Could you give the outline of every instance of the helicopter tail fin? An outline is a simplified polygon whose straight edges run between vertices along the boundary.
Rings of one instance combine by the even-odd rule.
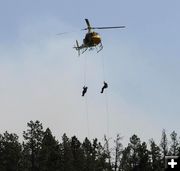
[[[73,47],[78,51],[78,56],[80,56],[80,47],[78,41],[76,39],[76,46]]]

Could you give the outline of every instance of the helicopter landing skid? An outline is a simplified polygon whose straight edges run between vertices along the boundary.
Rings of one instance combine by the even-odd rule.
[[[99,53],[103,48],[103,46],[101,42],[99,45],[90,47],[82,47],[84,48],[78,50],[82,51],[80,53],[82,54],[88,50],[89,48],[89,51],[94,50],[96,48],[97,53]]]
[[[86,48],[82,51],[82,55],[87,49],[89,48]]]
[[[103,46],[101,42],[99,46],[96,46],[97,53],[101,51],[103,48]]]

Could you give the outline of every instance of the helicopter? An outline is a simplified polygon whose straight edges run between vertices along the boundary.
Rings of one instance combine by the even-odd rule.
[[[87,23],[87,28],[81,29],[83,30],[87,30],[88,32],[86,34],[84,39],[83,40],[82,46],[81,44],[79,47],[79,44],[77,40],[76,41],[76,46],[72,47],[74,48],[78,51],[78,55],[83,54],[87,49],[92,50],[96,47],[97,53],[101,51],[103,48],[102,42],[99,33],[98,33],[92,30],[99,29],[112,29],[121,28],[125,28],[125,26],[121,26],[109,27],[91,27],[91,26],[88,19],[85,19],[86,25]]]

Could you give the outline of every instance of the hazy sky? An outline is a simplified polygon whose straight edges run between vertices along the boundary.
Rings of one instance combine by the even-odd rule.
[[[76,135],[81,139],[88,136],[87,123],[87,109],[89,118],[89,138],[97,137],[101,140],[104,134],[107,134],[107,104],[109,113],[109,137],[114,137],[119,132],[124,138],[126,142],[133,133],[137,134],[141,139],[146,141],[151,138],[154,138],[158,144],[162,129],[165,128],[169,134],[174,130],[180,135],[179,119],[180,121],[180,79],[179,75],[180,71],[180,52],[179,48],[180,42],[180,22],[179,24],[180,13],[179,9],[180,3],[178,0],[153,0],[149,1],[139,0],[134,1],[126,0],[99,1],[95,0],[88,1],[82,0],[71,1],[67,0],[0,0],[0,78],[1,82],[0,87],[0,132],[2,133],[6,130],[21,135],[23,130],[26,130],[26,123],[32,120],[40,120],[43,124],[45,128],[49,126],[54,135],[59,139],[64,132],[69,136]],[[56,36],[57,33],[61,32],[79,30],[86,27],[84,18],[88,18],[90,22],[93,26],[107,26],[126,25],[126,29],[118,30],[99,30],[104,48],[98,55],[94,50],[77,57],[77,53],[73,48],[76,38],[81,43],[85,32],[74,32],[66,35]],[[86,99],[81,97],[81,92],[84,85],[84,80],[85,62],[87,62],[86,69],[86,75],[88,90]],[[110,87],[106,90],[107,94],[100,94],[100,90],[103,84],[104,76]],[[105,73],[103,77],[102,63],[104,58]]]

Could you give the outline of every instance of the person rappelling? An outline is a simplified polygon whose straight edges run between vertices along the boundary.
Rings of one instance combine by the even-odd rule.
[[[104,89],[108,88],[108,85],[104,80],[104,84],[101,90],[101,93],[105,92],[104,91]]]
[[[84,96],[86,94],[88,87],[86,86],[83,87],[82,96]]]

